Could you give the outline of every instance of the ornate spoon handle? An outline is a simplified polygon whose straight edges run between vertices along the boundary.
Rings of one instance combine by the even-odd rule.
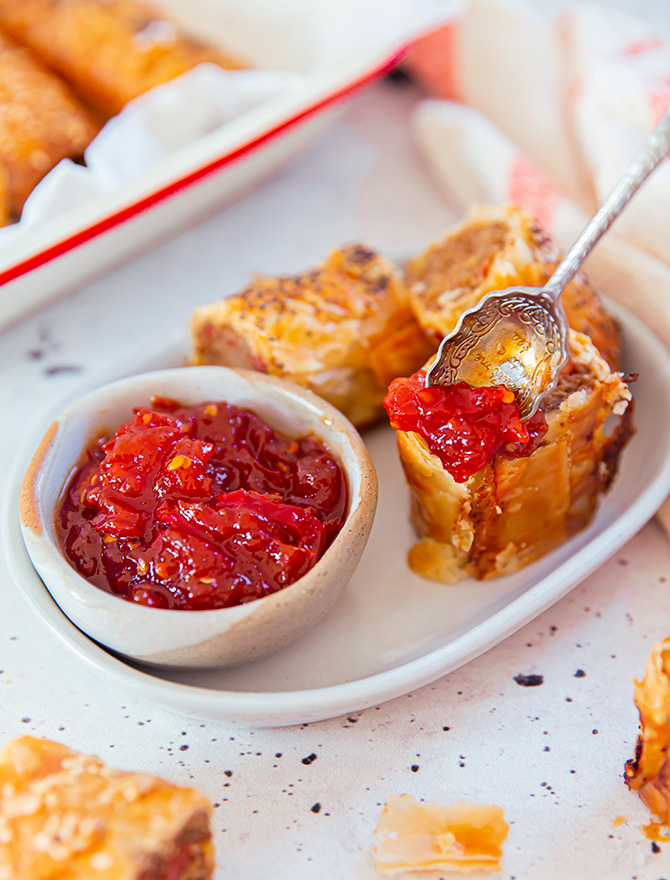
[[[597,212],[585,228],[578,239],[558,266],[543,289],[553,296],[554,300],[558,300],[562,292],[593,248],[619,215],[642,184],[670,152],[670,106],[654,130],[636,154],[620,179]]]

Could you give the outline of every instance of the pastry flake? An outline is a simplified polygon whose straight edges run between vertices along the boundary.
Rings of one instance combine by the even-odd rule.
[[[447,806],[418,802],[411,795],[391,796],[387,801],[376,829],[373,857],[377,871],[384,876],[395,876],[411,871],[457,871],[465,873],[475,871],[497,872],[501,870],[502,846],[508,834],[509,826],[500,807],[467,803],[463,800]]]
[[[471,209],[462,223],[451,229],[443,239],[433,244],[423,253],[408,263],[406,272],[411,304],[420,325],[438,344],[455,326],[462,312],[474,306],[489,292],[513,286],[541,287],[549,279],[560,259],[560,254],[529,212],[517,205],[485,206]],[[597,294],[582,273],[578,273],[565,289],[562,299],[570,327],[589,336],[612,369],[620,366],[620,331],[616,322],[605,310]]]
[[[407,291],[400,273],[394,265],[360,243],[333,251],[318,268],[296,275],[256,279],[240,293],[196,310],[191,321],[195,362],[258,370],[285,378],[318,394],[341,410],[356,426],[372,422],[383,414],[382,400],[391,379],[414,372],[435,349],[418,326],[407,303]]]
[[[193,789],[181,788],[155,777],[110,769],[94,756],[83,755],[52,741],[26,736],[11,742],[0,755],[0,880],[50,880],[57,877],[78,880],[211,880],[213,868],[213,853],[209,825],[211,805],[205,797]]]
[[[654,645],[648,659],[642,681],[635,681],[634,701],[639,711],[641,731],[638,735],[634,758],[626,762],[624,778],[629,788],[637,793],[661,825],[670,827],[670,637]]]

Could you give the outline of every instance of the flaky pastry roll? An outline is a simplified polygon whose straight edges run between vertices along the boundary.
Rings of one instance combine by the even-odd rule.
[[[52,741],[26,736],[10,743],[0,755],[0,880],[93,880],[211,880],[213,868],[213,850],[209,826],[211,806],[205,797],[193,789],[179,787],[158,778],[110,769],[95,757],[80,754]]]
[[[411,519],[421,540],[409,552],[408,563],[417,573],[432,579],[450,583],[466,575],[481,579],[514,572],[549,552],[589,523],[602,495],[615,475],[619,453],[632,433],[631,395],[620,373],[613,373],[587,336],[570,330],[569,342],[571,361],[557,388],[542,406],[548,428],[535,451],[527,457],[513,459],[497,453],[485,466],[464,482],[456,481],[418,433],[398,430],[397,438],[399,453],[411,493]],[[617,427],[604,424],[610,415],[618,416]]]
[[[63,158],[79,159],[98,130],[97,124],[66,86],[54,75],[40,66],[27,51],[18,47],[9,40],[0,35],[0,199],[0,218],[4,224],[18,217],[28,196],[40,180]]]
[[[444,239],[433,244],[422,254],[408,263],[406,271],[411,303],[419,324],[439,343],[455,326],[462,312],[478,303],[486,293],[516,285],[540,287],[548,280],[561,256],[529,212],[517,205],[477,207],[470,210],[464,221],[449,231]],[[599,351],[614,370],[620,366],[620,331],[615,321],[605,310],[598,296],[583,274],[579,274],[568,284],[563,295],[563,303],[570,327],[590,336]]]
[[[0,0],[0,27],[19,42],[27,46],[47,66],[63,77],[86,102],[104,117],[115,115],[132,99],[152,88],[169,81],[205,61],[230,69],[247,66],[234,57],[185,34],[180,27],[149,4],[136,0],[6,0]]]
[[[408,375],[416,370],[435,349],[419,328],[407,303],[407,292],[401,275],[395,266],[365,246],[354,244],[332,252],[321,266],[298,275],[257,279],[238,294],[195,310],[192,321],[195,361],[200,364],[214,364],[257,370],[286,378],[317,393],[340,409],[356,425],[374,422],[383,412],[381,404],[389,382],[397,376]]]
[[[643,680],[635,682],[634,700],[639,712],[641,730],[637,740],[634,758],[626,762],[624,778],[630,789],[636,791],[661,825],[670,826],[670,637],[654,645],[648,659]]]

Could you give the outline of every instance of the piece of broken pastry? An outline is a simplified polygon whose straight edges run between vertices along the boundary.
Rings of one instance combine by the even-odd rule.
[[[0,755],[0,880],[92,880],[211,880],[213,869],[213,850],[209,826],[212,805],[194,789],[180,788],[159,778],[110,769],[97,758],[81,754],[53,741],[25,736],[10,743]]]
[[[388,797],[376,830],[373,857],[377,871],[383,875],[390,876],[419,871],[455,871],[464,872],[479,871],[496,872],[501,870],[502,846],[510,828],[500,806],[472,804],[462,801],[446,806],[419,802],[409,795]]]
[[[408,563],[415,572],[434,580],[450,583],[467,574],[480,580],[516,571],[547,553],[590,523],[602,494],[607,490],[616,472],[619,454],[633,432],[631,394],[621,374],[611,370],[586,334],[569,331],[570,359],[554,392],[544,400],[542,411],[526,423],[521,421],[512,393],[503,387],[472,389],[465,385],[424,388],[425,373],[392,382],[385,402],[392,426],[396,428],[399,453],[411,494],[411,518],[420,540],[409,552]]]
[[[300,275],[258,278],[238,294],[195,310],[192,320],[195,362],[256,370],[280,376],[313,391],[340,409],[356,426],[371,423],[383,414],[382,401],[390,380],[415,372],[435,349],[416,323],[408,304],[407,291],[400,271],[390,262],[360,243],[334,250],[321,265]]]
[[[643,679],[635,682],[634,701],[639,711],[641,729],[637,739],[634,758],[626,762],[624,778],[630,790],[638,791],[641,800],[647,805],[660,826],[670,826],[670,637],[654,645],[647,662]]]
[[[449,231],[444,239],[433,244],[423,253],[408,263],[406,273],[411,305],[422,328],[433,337],[436,345],[454,328],[462,312],[474,306],[489,292],[513,286],[541,287],[550,277],[560,258],[558,251],[529,212],[517,205],[473,207],[461,223]],[[620,367],[620,332],[616,322],[605,310],[598,295],[580,272],[566,287],[562,299],[570,327],[589,336],[612,369]]]

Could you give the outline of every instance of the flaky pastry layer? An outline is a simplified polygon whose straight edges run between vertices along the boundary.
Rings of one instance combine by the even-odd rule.
[[[386,876],[422,871],[499,872],[503,844],[510,829],[500,806],[472,804],[462,801],[446,806],[419,802],[409,795],[388,797],[376,830],[373,857],[377,871]]]

